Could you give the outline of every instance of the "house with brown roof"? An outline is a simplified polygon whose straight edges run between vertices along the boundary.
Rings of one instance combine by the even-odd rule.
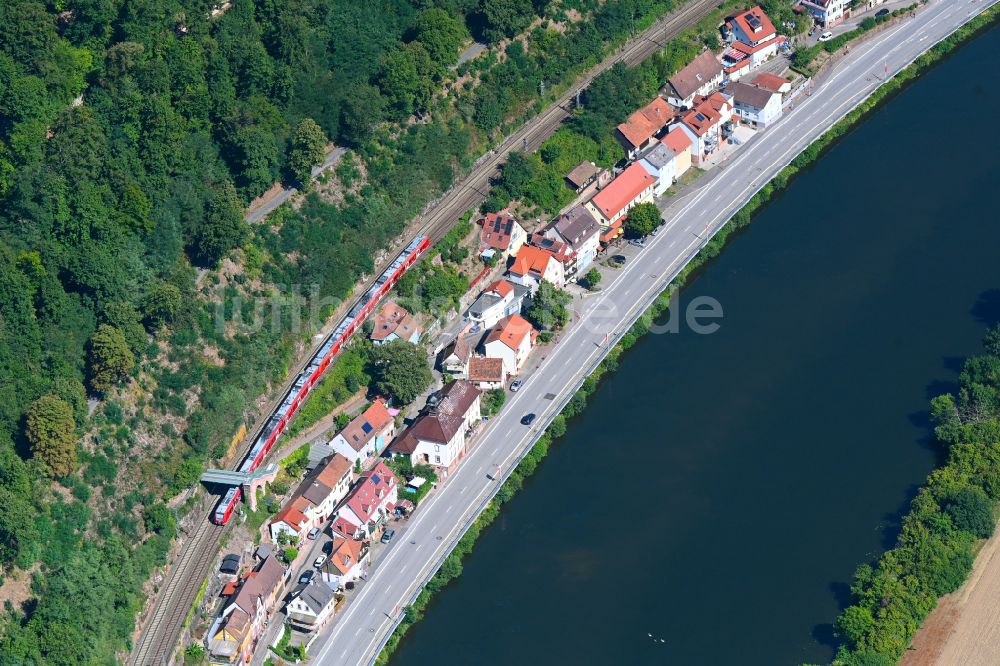
[[[737,80],[776,55],[780,44],[784,41],[784,37],[778,35],[772,22],[759,5],[738,13],[726,19],[726,26],[729,37],[729,47],[723,54],[723,69],[730,81]]]
[[[523,226],[507,210],[496,213],[488,213],[481,222],[480,246],[482,253],[498,253],[504,257],[516,254],[519,248],[526,242],[527,234]]]
[[[446,478],[464,457],[467,451],[467,433],[481,421],[480,399],[481,391],[468,380],[457,380],[448,384],[439,392],[440,402],[427,413],[421,416],[392,443],[388,450],[393,456],[407,456],[413,465],[424,464],[433,466],[440,478]]]
[[[595,163],[585,161],[573,168],[566,176],[566,180],[569,186],[580,195],[589,189],[595,189],[601,187],[611,180],[611,176],[608,170],[597,166]]]
[[[360,540],[370,538],[381,530],[394,509],[398,496],[398,480],[390,469],[380,459],[371,470],[363,474],[338,509],[334,527],[339,532],[350,531],[349,537]]]
[[[471,358],[469,362],[468,380],[482,390],[503,388],[506,382],[506,375],[502,358],[490,358],[477,356]]]
[[[338,452],[322,460],[318,466],[307,475],[294,494],[271,520],[269,524],[269,531],[273,541],[277,541],[279,535],[283,533],[291,537],[304,537],[312,528],[321,526],[333,513],[336,506],[346,495],[353,479],[353,463]]]
[[[484,341],[484,349],[486,358],[496,358],[501,359],[507,375],[514,376],[520,371],[531,352],[538,335],[537,330],[525,319],[519,315],[513,315],[500,321],[491,331]]]
[[[634,113],[623,123],[618,126],[615,133],[616,137],[626,151],[627,158],[631,159],[641,152],[655,143],[656,135],[664,128],[674,115],[673,111],[667,101],[658,96],[648,104]]]
[[[222,613],[215,621],[209,632],[208,649],[213,663],[248,663],[266,626],[287,573],[286,568],[271,554],[262,563],[259,568],[247,574],[238,588],[224,607]]]
[[[399,339],[416,344],[421,332],[415,320],[404,308],[393,302],[387,302],[375,315],[371,337],[372,341],[377,344],[384,344]]]
[[[668,79],[666,87],[668,103],[681,110],[692,107],[695,97],[706,95],[722,83],[723,75],[723,68],[715,54],[710,50],[705,50],[690,63]]]
[[[395,434],[394,416],[389,411],[388,407],[382,398],[377,398],[365,411],[356,417],[339,433],[329,442],[329,446],[338,453],[348,459],[352,465],[359,461],[363,463],[378,456]]]
[[[525,286],[534,292],[543,280],[547,281],[560,288],[565,285],[565,274],[563,265],[553,252],[529,245],[525,245],[520,248],[514,261],[508,270],[508,278],[511,282]]]
[[[757,128],[764,128],[779,120],[782,114],[781,94],[761,87],[737,81],[729,84],[722,94],[732,101],[734,113],[745,123]]]
[[[594,196],[585,206],[604,227],[608,227],[625,218],[629,210],[640,203],[651,201],[656,183],[655,177],[651,175],[638,163],[633,163],[623,171],[608,185]]]
[[[456,377],[465,377],[468,370],[468,364],[476,345],[463,336],[459,335],[456,339],[444,348],[441,353],[440,359],[440,363],[442,371]]]
[[[335,590],[342,589],[346,583],[358,580],[367,570],[371,562],[369,541],[357,541],[353,539],[335,537],[327,560],[320,568],[320,577],[329,587]]]
[[[546,238],[564,243],[570,247],[575,254],[575,261],[569,270],[564,270],[566,282],[577,280],[595,259],[599,248],[600,225],[592,213],[584,205],[574,207],[565,213],[559,215],[544,228],[542,233]]]

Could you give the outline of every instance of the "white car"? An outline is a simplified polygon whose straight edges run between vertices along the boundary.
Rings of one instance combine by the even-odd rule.
[[[825,31],[820,35],[819,40],[819,41],[824,42],[829,40],[833,38],[833,34],[829,31]]]
[[[317,569],[321,567],[326,561],[328,557],[324,554],[322,554],[318,557],[317,557],[312,566]]]

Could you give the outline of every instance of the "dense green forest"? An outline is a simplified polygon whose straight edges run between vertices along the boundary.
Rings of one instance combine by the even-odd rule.
[[[959,588],[969,575],[979,541],[991,536],[995,530],[997,505],[1000,500],[1000,325],[990,330],[984,341],[985,353],[966,360],[960,375],[957,393],[938,396],[930,403],[936,438],[947,450],[947,464],[933,472],[912,502],[896,544],[875,563],[859,566],[851,586],[852,602],[836,620],[835,630],[842,643],[833,664],[841,666],[888,665],[897,663],[924,619],[934,607],[938,598]]]
[[[151,568],[163,562],[183,505],[171,511],[162,502],[194,484],[205,464],[224,457],[234,431],[257,412],[259,396],[284,375],[295,353],[338,299],[345,297],[412,217],[503,133],[541,108],[541,99],[676,3],[671,0],[565,0],[559,3],[524,0],[384,1],[243,0],[222,4],[161,0],[66,0],[56,3],[6,0],[0,25],[0,581],[6,591],[0,661],[5,664],[108,663],[127,646]],[[244,208],[278,181],[309,187],[310,167],[322,160],[328,141],[354,149],[362,176],[354,190],[333,202],[318,183],[300,206],[286,206],[260,226],[245,223]],[[255,298],[281,305],[266,325],[253,325]],[[491,45],[482,56],[458,66],[458,53],[475,39]],[[296,326],[309,310],[308,298],[325,304],[305,327]],[[27,589],[10,591],[27,574]]]

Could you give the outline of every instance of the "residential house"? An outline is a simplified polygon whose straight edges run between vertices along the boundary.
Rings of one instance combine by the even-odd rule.
[[[625,123],[620,124],[616,131],[616,137],[624,148],[629,159],[633,159],[636,155],[652,145],[655,141],[657,133],[664,128],[673,116],[673,111],[667,102],[661,97],[657,96],[646,106],[632,114]]]
[[[654,188],[656,184],[655,179],[639,163],[633,163],[615,178],[612,182],[599,192],[585,206],[604,227],[612,226],[626,217],[629,210],[640,203],[650,201],[653,197]]]
[[[470,307],[467,313],[468,319],[484,328],[489,328],[496,324],[503,317],[520,312],[524,300],[530,289],[520,284],[515,284],[506,280],[497,280],[486,287],[477,299]]]
[[[567,174],[566,180],[570,187],[579,194],[583,194],[601,187],[605,184],[610,181],[611,176],[608,170],[597,166],[592,162],[582,162]]]
[[[303,481],[293,496],[271,520],[269,529],[272,540],[277,541],[279,535],[283,533],[291,537],[302,537],[315,527],[321,526],[333,513],[336,506],[346,495],[353,479],[352,462],[338,452],[323,459]]]
[[[675,170],[674,162],[675,154],[661,142],[656,144],[653,148],[645,153],[639,162],[648,173],[656,179],[653,195],[657,197],[662,196],[673,182]]]
[[[744,122],[758,128],[764,128],[780,119],[782,113],[781,94],[776,92],[741,82],[733,82],[722,93],[732,100],[734,113]]]
[[[811,14],[816,22],[823,27],[828,28],[837,25],[850,15],[851,4],[850,0],[802,0],[800,6],[806,11]]]
[[[715,54],[710,50],[705,50],[690,63],[668,79],[666,87],[667,101],[676,108],[684,110],[692,106],[695,97],[707,95],[720,84],[723,78],[723,68]]]
[[[565,275],[563,265],[552,252],[525,244],[520,248],[514,261],[508,271],[510,281],[527,287],[533,292],[543,279],[559,287],[563,287],[565,283]]]
[[[395,434],[395,425],[393,416],[382,398],[377,398],[364,412],[356,417],[339,433],[331,440],[330,445],[333,449],[354,464],[359,461],[363,463],[374,457],[378,456]]]
[[[342,589],[346,583],[360,579],[371,564],[369,541],[359,541],[349,538],[335,538],[331,546],[331,551],[327,560],[320,568],[320,576],[323,582],[332,589]]]
[[[559,215],[543,229],[542,234],[547,238],[563,242],[569,246],[575,254],[575,263],[565,275],[567,281],[575,281],[584,273],[597,256],[599,247],[600,225],[591,212],[584,206],[575,206],[567,212]]]
[[[466,339],[460,336],[442,350],[441,355],[441,367],[443,372],[450,374],[456,377],[462,377],[466,376],[468,368],[468,364],[473,352],[474,346]]]
[[[713,154],[721,147],[722,141],[725,137],[724,126],[728,126],[732,117],[732,107],[730,102],[719,93],[714,93],[706,97],[700,98],[694,107],[684,114],[678,122],[671,125],[671,130],[678,128],[682,129],[691,141],[692,162],[697,165]]]
[[[661,143],[670,150],[674,157],[674,165],[673,182],[677,182],[691,166],[692,161],[691,140],[683,129],[679,127],[676,127],[670,131],[661,139]]]
[[[497,358],[502,359],[505,372],[512,376],[517,375],[533,348],[538,333],[531,323],[519,315],[513,315],[499,322],[486,338],[484,344],[485,357],[490,358]]]
[[[446,478],[457,466],[467,451],[467,432],[476,426],[481,419],[480,400],[481,391],[469,381],[458,380],[447,384],[439,393],[441,397],[439,403],[426,414],[421,416],[390,445],[389,450],[392,455],[409,457],[412,464],[426,464],[435,467],[440,479]]]
[[[481,223],[480,246],[483,253],[491,255],[497,253],[504,257],[516,254],[521,246],[526,242],[527,236],[525,229],[509,212],[488,213]]]
[[[468,380],[482,390],[498,389],[504,387],[507,375],[502,358],[477,357],[470,358],[469,365]]]
[[[371,338],[375,344],[384,344],[399,339],[412,343],[419,341],[420,331],[415,320],[405,309],[393,302],[387,302],[375,316]]]
[[[314,578],[298,592],[286,606],[285,612],[293,627],[306,632],[311,632],[320,628],[333,616],[336,603],[334,591],[331,587],[318,579]]]
[[[726,26],[731,41],[723,56],[724,71],[730,80],[736,80],[759,66],[777,53],[779,45],[785,38],[778,36],[771,21],[758,5],[727,19]]]
[[[249,663],[263,630],[267,623],[287,571],[273,555],[269,555],[257,569],[248,573],[224,607],[221,616],[217,618],[210,631],[208,645],[211,660],[216,663]]]
[[[539,248],[551,253],[562,266],[563,270],[564,282],[567,283],[574,281],[579,277],[579,266],[577,253],[566,242],[548,237],[541,233],[535,233],[530,237],[529,241],[533,247]]]
[[[363,474],[345,500],[338,509],[334,529],[342,533],[346,531],[351,532],[348,536],[357,539],[369,538],[378,533],[394,509],[398,496],[398,482],[392,471],[380,460],[371,470]]]
[[[788,79],[769,72],[761,72],[754,77],[749,84],[783,95],[788,94],[791,90],[791,81]]]

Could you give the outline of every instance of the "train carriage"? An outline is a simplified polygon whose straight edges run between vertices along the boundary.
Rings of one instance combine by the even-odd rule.
[[[401,277],[431,245],[427,236],[418,236],[405,248],[376,280],[328,336],[285,395],[277,409],[270,415],[267,423],[258,435],[239,468],[240,472],[249,474],[258,469],[287,425],[298,411],[311,389],[336,357]],[[212,516],[212,522],[223,525],[229,521],[235,508],[241,497],[241,489],[233,486],[218,504]]]

